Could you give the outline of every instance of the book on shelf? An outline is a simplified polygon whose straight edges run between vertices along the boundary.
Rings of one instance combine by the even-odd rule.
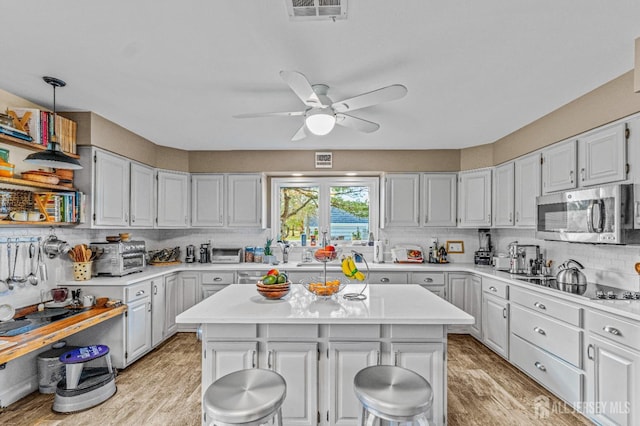
[[[10,107],[8,110],[9,115],[13,116],[15,121],[16,119],[22,123],[25,131],[32,137],[34,142],[40,143],[41,139],[40,129],[40,110],[33,108]]]
[[[47,147],[51,139],[53,132],[53,128],[55,123],[55,133],[61,150],[68,153],[76,154],[77,123],[74,121],[60,115],[56,114],[54,123],[53,113],[33,108],[10,107],[7,111],[20,121],[20,123],[24,123],[28,133],[32,137],[33,142]]]
[[[0,125],[0,134],[3,134],[29,142],[33,141],[32,137],[25,133],[11,127]]]
[[[80,219],[85,215],[81,210],[84,193],[73,191],[67,192],[35,192],[33,195],[40,198],[40,202],[43,206],[47,216],[55,222],[72,223],[80,223]]]

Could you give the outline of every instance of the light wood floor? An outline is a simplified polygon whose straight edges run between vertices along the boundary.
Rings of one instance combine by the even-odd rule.
[[[136,426],[159,425],[199,425],[201,364],[200,357],[200,343],[196,341],[193,333],[180,333],[130,367],[120,372],[116,380],[118,389],[117,394],[101,405],[83,412],[67,415],[57,414],[51,411],[53,395],[43,395],[36,392],[0,411],[0,425],[74,426],[79,425],[129,425]],[[543,419],[536,415],[535,405],[536,397],[547,397],[551,407],[561,402],[548,392],[470,336],[452,334],[449,338],[448,399],[449,425],[586,425],[590,424],[584,417],[571,413],[551,413],[549,417]]]

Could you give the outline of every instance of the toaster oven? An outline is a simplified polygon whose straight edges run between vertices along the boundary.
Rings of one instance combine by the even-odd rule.
[[[90,243],[91,250],[98,254],[93,263],[92,275],[121,276],[137,272],[143,271],[146,265],[146,250],[144,241],[130,241],[126,242],[108,242]]]

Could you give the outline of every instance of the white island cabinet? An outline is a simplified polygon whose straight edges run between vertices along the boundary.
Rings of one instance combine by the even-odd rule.
[[[431,424],[446,425],[446,326],[450,324],[472,324],[474,318],[416,284],[373,284],[364,291],[368,298],[363,301],[349,301],[337,295],[327,300],[317,299],[298,284],[292,285],[291,293],[281,300],[266,300],[257,293],[254,286],[231,284],[176,317],[179,324],[203,324],[202,393],[215,380],[225,374],[243,368],[268,368],[281,372],[288,384],[287,397],[283,406],[284,425],[356,425],[359,407],[352,386],[354,374],[368,365],[380,364],[405,366],[423,375],[432,384],[434,396]],[[360,285],[350,284],[349,292],[361,291]]]

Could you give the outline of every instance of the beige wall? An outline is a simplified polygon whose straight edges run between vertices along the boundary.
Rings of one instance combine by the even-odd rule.
[[[640,111],[640,93],[635,93],[633,85],[634,71],[630,71],[524,127],[500,139],[493,144],[493,160],[495,165],[551,144],[579,134],[602,125],[633,114]]]
[[[640,92],[640,38],[635,39],[635,55],[634,78],[634,89],[635,93]]]
[[[358,172],[367,171],[372,172],[391,171],[458,171],[460,162],[460,150],[371,150],[367,151],[351,150],[333,150],[333,167],[329,169],[316,169],[314,164],[315,151],[193,151],[189,152],[189,167],[191,172],[289,172],[293,171],[306,172],[342,172],[351,171]]]
[[[438,172],[466,170],[496,165],[581,133],[640,111],[640,93],[635,93],[634,80],[640,80],[640,54],[636,53],[636,72],[632,70],[522,128],[492,143],[458,150],[334,150],[333,169],[314,169],[314,151],[188,151],[160,146],[94,113],[88,112],[60,113],[78,122],[78,144],[91,144],[155,167],[192,172],[317,172],[321,171],[338,172],[391,172],[434,171]],[[41,107],[0,89],[0,111],[8,106]],[[636,42],[636,51],[640,50],[640,38]]]

